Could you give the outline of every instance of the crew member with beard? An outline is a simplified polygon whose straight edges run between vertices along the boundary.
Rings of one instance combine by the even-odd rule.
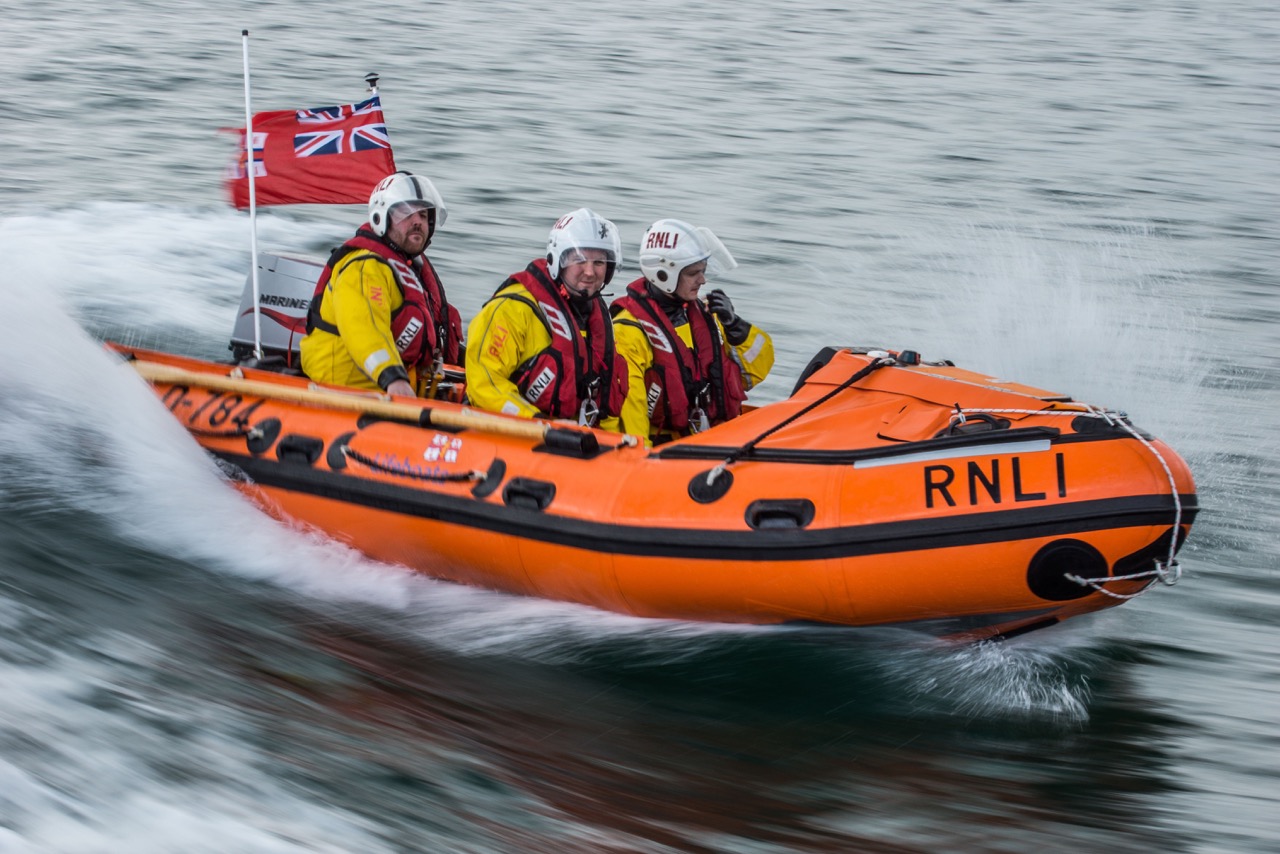
[[[461,317],[448,302],[438,276],[424,253],[435,232],[447,219],[447,210],[436,188],[426,179],[400,170],[384,178],[374,189],[369,199],[369,218],[348,241],[333,251],[319,278],[308,314],[307,334],[300,343],[302,372],[315,381],[408,396],[421,395],[431,373],[445,363],[457,364],[461,351]]]
[[[520,416],[571,420],[586,426],[596,426],[600,418],[616,416],[626,396],[627,369],[614,346],[612,325],[601,291],[611,279],[621,259],[621,243],[615,224],[582,207],[559,218],[550,231],[546,254],[506,279],[469,325],[466,358],[467,399],[477,408]]]

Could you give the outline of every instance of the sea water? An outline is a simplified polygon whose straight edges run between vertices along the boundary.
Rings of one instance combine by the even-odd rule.
[[[1280,19],[1270,3],[1088,0],[1067,5],[913,0],[891,6],[810,2],[470,3],[95,3],[55,0],[5,6],[0,55],[6,123],[0,210],[0,852],[361,852],[1272,851],[1277,843],[1277,685],[1278,368]],[[226,205],[220,179],[244,116],[241,29],[249,29],[254,110],[312,107],[364,98],[364,74],[376,71],[398,165],[431,177],[451,208],[430,254],[467,320],[505,276],[541,252],[552,221],[586,204],[620,225],[626,257],[613,292],[636,275],[634,248],[649,222],[670,215],[713,228],[741,264],[721,285],[742,315],[772,332],[779,362],[752,401],[782,399],[809,357],[827,344],[899,347],[1122,410],[1185,456],[1197,478],[1202,511],[1182,556],[1185,577],[1121,607],[995,647],[946,649],[906,632],[720,626],[641,620],[440,583],[372,562],[316,533],[282,526],[242,500],[139,382],[98,347],[103,338],[222,359],[249,262],[249,219]],[[363,219],[360,206],[264,208],[256,230],[262,249],[321,257]]]

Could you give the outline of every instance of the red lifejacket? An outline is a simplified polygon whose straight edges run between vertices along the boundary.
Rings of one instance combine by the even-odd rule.
[[[646,372],[645,381],[652,434],[664,430],[683,435],[692,433],[691,414],[697,407],[704,411],[710,424],[720,423],[740,415],[742,402],[746,399],[740,366],[729,354],[712,314],[699,299],[684,305],[694,347],[686,345],[670,319],[649,290],[645,278],[640,278],[628,285],[626,294],[612,303],[614,315],[624,309],[634,316],[640,329],[645,332],[653,353],[653,364]]]
[[[549,333],[551,345],[519,364],[511,379],[526,400],[551,417],[573,419],[593,426],[600,418],[618,416],[627,394],[627,370],[625,361],[615,350],[611,321],[604,300],[598,296],[589,302],[585,332],[561,286],[551,278],[546,259],[536,259],[524,270],[509,277],[494,296],[513,283],[521,284],[533,298],[532,303],[522,296],[504,295],[528,303]]]
[[[366,222],[354,236],[333,251],[319,277],[307,315],[307,333],[317,328],[338,336],[338,328],[322,319],[320,311],[325,289],[343,259],[355,252],[366,251],[374,254],[390,267],[403,295],[402,305],[391,314],[391,331],[401,358],[405,365],[429,367],[436,358],[452,364],[460,362],[461,318],[457,310],[447,302],[442,284],[429,260],[423,254],[412,259],[374,234]]]

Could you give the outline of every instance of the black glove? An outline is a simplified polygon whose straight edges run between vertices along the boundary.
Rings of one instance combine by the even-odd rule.
[[[724,291],[719,289],[714,289],[707,294],[707,303],[709,308],[721,321],[723,325],[727,326],[733,323],[737,318],[731,301]]]
[[[709,292],[707,296],[708,307],[720,320],[725,330],[726,337],[730,345],[736,346],[745,342],[750,332],[751,324],[738,316],[735,312],[731,300],[721,289],[714,289]]]

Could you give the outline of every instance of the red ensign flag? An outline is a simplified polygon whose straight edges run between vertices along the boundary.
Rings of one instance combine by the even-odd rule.
[[[238,158],[229,168],[226,183],[235,208],[249,207],[248,163],[252,161],[257,206],[303,203],[334,204],[365,204],[375,185],[396,168],[378,95],[364,102],[305,110],[270,111],[253,115],[252,157],[247,156],[244,129],[239,129],[241,144]]]

